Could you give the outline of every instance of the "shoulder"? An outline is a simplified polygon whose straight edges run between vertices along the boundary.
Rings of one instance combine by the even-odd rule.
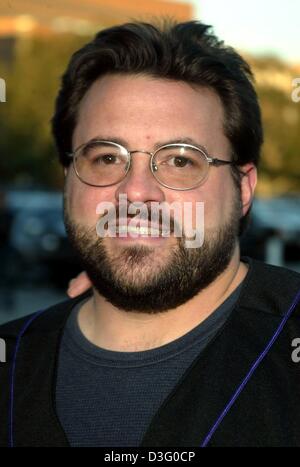
[[[271,275],[275,277],[280,277],[285,280],[289,278],[293,278],[295,280],[299,283],[300,279],[300,272],[290,269],[285,267],[272,265],[259,260],[247,257],[242,257],[241,259],[249,263],[250,267],[251,264],[256,273],[262,274],[266,274]]]
[[[241,305],[245,307],[268,312],[277,315],[281,315],[285,314],[288,308],[294,305],[297,316],[300,316],[300,274],[297,272],[284,267],[274,266],[249,258],[244,258],[249,265],[249,270],[243,285],[241,296]]]
[[[19,319],[8,322],[0,326],[0,338],[7,339],[11,339],[15,340],[18,336],[29,333],[59,331],[64,324],[69,314],[75,305],[92,293],[89,291],[73,299],[68,299],[55,305],[25,316]]]

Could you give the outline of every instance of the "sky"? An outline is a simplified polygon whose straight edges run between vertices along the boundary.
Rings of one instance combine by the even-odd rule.
[[[287,61],[300,63],[300,0],[252,0],[248,1],[244,0],[179,0],[194,4],[196,17],[207,23],[212,25],[216,34],[226,42],[234,47],[257,54],[267,53],[271,53],[276,55]]]

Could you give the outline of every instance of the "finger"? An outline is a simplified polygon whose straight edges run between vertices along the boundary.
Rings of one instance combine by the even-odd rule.
[[[90,288],[91,288],[92,285],[90,280],[85,272],[81,272],[78,276],[70,281],[68,287],[67,294],[72,298],[73,298],[81,294]]]
[[[70,280],[68,284],[68,288],[72,288],[72,287],[74,284],[75,279],[74,278]]]

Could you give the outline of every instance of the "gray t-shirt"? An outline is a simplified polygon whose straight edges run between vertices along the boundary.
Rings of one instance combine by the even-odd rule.
[[[170,343],[154,349],[135,352],[124,352],[112,351],[97,347],[85,338],[78,325],[78,314],[81,304],[74,308],[67,322],[62,339],[59,358],[56,393],[57,414],[71,446],[92,447],[138,447],[151,420],[161,405],[199,354],[208,344],[228,318],[238,297],[241,285],[205,320],[186,334]]]

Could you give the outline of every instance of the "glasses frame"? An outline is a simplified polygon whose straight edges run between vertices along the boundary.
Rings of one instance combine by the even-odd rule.
[[[102,140],[93,140],[83,144],[78,147],[72,152],[67,154],[68,158],[72,158],[73,166],[76,176],[85,184],[94,187],[107,187],[115,185],[125,179],[131,167],[132,154],[137,153],[142,153],[151,156],[149,163],[151,172],[158,183],[166,188],[178,191],[186,191],[191,190],[199,186],[206,181],[209,172],[209,168],[211,165],[216,167],[224,165],[237,165],[234,161],[223,160],[209,155],[204,148],[189,144],[181,143],[172,143],[161,146],[153,152],[142,150],[136,150],[130,151],[121,144],[106,140]],[[191,187],[187,188],[175,188],[164,183],[159,180],[156,175],[157,167],[153,161],[156,155],[159,151],[169,147],[180,147],[189,148],[198,151],[205,159],[208,165],[208,169],[206,175],[201,180]],[[113,183],[104,185],[93,184],[86,181],[81,177],[76,166],[76,159],[80,153],[80,150],[92,143],[99,143],[110,144],[118,148],[123,152],[125,151],[129,159],[129,162],[123,177],[119,180]]]

